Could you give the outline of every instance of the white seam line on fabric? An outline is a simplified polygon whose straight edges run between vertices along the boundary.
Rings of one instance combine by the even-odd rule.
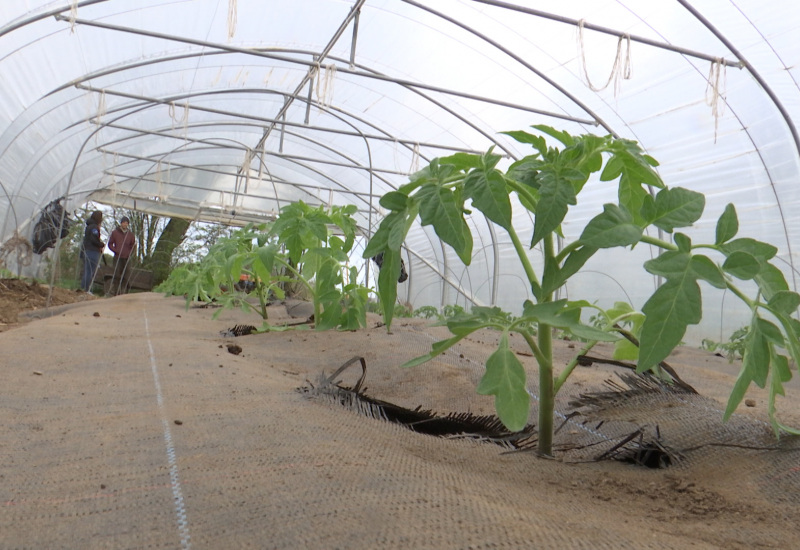
[[[166,451],[170,472],[170,479],[177,519],[178,528],[182,548],[187,550],[191,547],[187,516],[180,484],[176,456],[168,421],[164,412],[163,400],[156,359],[150,337],[148,320],[146,312],[144,312],[145,330],[157,400],[163,428]]]

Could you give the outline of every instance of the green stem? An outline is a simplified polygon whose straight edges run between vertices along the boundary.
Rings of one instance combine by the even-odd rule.
[[[516,232],[512,226],[507,229],[509,235],[531,285],[534,295],[538,295],[540,293],[535,289],[541,285],[540,284],[527,255],[527,251],[521,242]]]
[[[546,358],[542,353],[535,339],[527,332],[519,332],[523,337],[533,353],[538,363],[546,362]]]
[[[554,426],[555,391],[554,387],[553,366],[552,327],[548,324],[540,323],[538,333],[538,344],[543,359],[539,365],[539,399],[538,428],[539,432],[538,451],[541,456],[552,456],[552,446]],[[552,232],[543,239],[544,251],[545,273],[550,262],[555,262],[554,245]],[[539,302],[548,302],[552,300],[552,292],[542,296]]]
[[[746,303],[751,310],[755,310],[756,306],[756,303],[745,295],[741,290],[732,283],[730,281],[726,281],[727,287],[731,291],[744,302]]]
[[[555,257],[556,261],[560,265],[571,252],[581,247],[584,244],[579,240],[570,243],[563,248]]]
[[[566,381],[577,365],[579,360],[579,356],[584,355],[590,351],[599,341],[591,341],[581,349],[580,353],[573,358],[567,365],[556,380],[554,384],[554,394],[555,396]]]
[[[653,237],[643,235],[639,241],[656,246],[657,246],[663,249],[674,251],[678,250],[677,246],[667,241]]]
[[[555,396],[553,375],[552,352],[552,330],[550,325],[544,324],[539,324],[538,337],[538,345],[545,360],[539,362],[539,394],[538,429],[539,433],[538,448],[539,455],[552,456],[554,401]]]

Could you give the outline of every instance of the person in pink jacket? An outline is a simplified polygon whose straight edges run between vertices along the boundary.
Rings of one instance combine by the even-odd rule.
[[[108,241],[108,248],[114,253],[114,275],[111,294],[114,295],[127,293],[129,289],[130,273],[131,269],[128,264],[129,259],[135,247],[135,237],[133,233],[129,228],[130,219],[124,215],[120,220],[119,225],[112,232]]]

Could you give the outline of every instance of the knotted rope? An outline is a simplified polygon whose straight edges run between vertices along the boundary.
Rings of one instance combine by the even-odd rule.
[[[582,18],[578,23],[578,39],[582,69],[585,80],[590,89],[596,92],[604,90],[614,81],[614,96],[616,97],[620,90],[622,78],[627,80],[631,78],[632,69],[631,56],[631,40],[630,35],[626,34],[619,36],[614,63],[611,72],[607,81],[603,86],[599,87],[595,86],[591,81],[589,75],[586,62],[585,48],[583,32],[584,26],[584,21]],[[625,47],[624,60],[623,57],[623,43]]]

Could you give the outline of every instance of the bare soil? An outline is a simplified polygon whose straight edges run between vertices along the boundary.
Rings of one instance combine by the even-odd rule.
[[[0,498],[7,503],[0,519],[9,547],[52,544],[59,529],[78,544],[86,517],[119,513],[122,532],[128,508],[137,514],[151,506],[139,493],[169,500],[169,484],[160,485],[147,476],[166,475],[164,467],[132,469],[128,464],[142,448],[159,450],[163,439],[157,430],[138,437],[132,425],[160,414],[173,425],[194,547],[376,547],[401,548],[534,547],[518,541],[539,540],[538,548],[799,548],[800,524],[794,492],[765,494],[764,478],[795,486],[800,476],[798,455],[779,471],[771,461],[774,455],[728,448],[721,462],[699,459],[681,468],[653,470],[612,461],[573,464],[537,458],[531,453],[503,454],[491,447],[474,447],[378,426],[325,403],[308,405],[291,390],[330,371],[354,354],[363,354],[370,365],[368,394],[406,406],[427,402],[431,388],[448,388],[458,395],[470,395],[470,412],[482,414],[493,409],[490,397],[474,397],[474,383],[455,368],[433,375],[425,386],[395,367],[381,370],[380,359],[408,345],[401,336],[427,330],[421,320],[398,319],[396,334],[387,333],[374,315],[367,329],[351,333],[303,331],[274,332],[233,338],[223,333],[237,324],[259,324],[253,316],[230,310],[212,322],[213,309],[186,309],[182,301],[147,293],[100,300],[77,290],[52,289],[50,305],[99,300],[89,308],[76,306],[40,323],[48,328],[48,338],[41,338],[26,313],[45,307],[51,289],[40,284],[0,279],[0,344],[17,349],[36,338],[26,365],[3,365],[13,391],[6,398],[37,400],[36,412],[9,414],[13,435],[32,449],[18,456],[19,476],[4,481],[30,479],[27,487],[11,481]],[[681,348],[669,359],[684,379],[704,395],[717,400],[721,408],[741,366],[700,350]],[[93,547],[164,544],[173,529],[167,504],[163,530],[151,527],[153,541],[134,539],[126,532]],[[596,366],[577,369],[569,383],[588,390],[600,388],[609,371]],[[755,388],[738,413],[765,420],[766,395]],[[69,411],[90,398],[101,400],[94,421],[88,416],[77,426],[68,423]],[[151,362],[159,362],[167,414],[153,409]],[[65,446],[58,462],[49,457],[38,472],[28,471],[25,463],[54,445]],[[281,515],[295,509],[304,523],[275,522],[267,539],[253,528]],[[87,438],[76,451],[70,438],[88,425],[102,430],[103,438]],[[781,405],[788,424],[800,422],[797,404],[787,399]],[[575,344],[558,340],[556,352],[562,359],[574,352]],[[66,349],[72,354],[44,367],[40,363]],[[147,335],[138,335],[142,311],[149,326]],[[150,343],[150,362],[139,351],[145,338]],[[326,495],[340,493],[339,512]],[[144,365],[135,380],[129,378],[138,362]],[[478,334],[468,345],[488,345]],[[315,538],[319,532],[338,537],[329,541]],[[348,539],[355,532],[371,546]],[[90,350],[79,344],[81,338],[93,343]],[[49,405],[59,416],[45,418]],[[145,395],[137,402],[138,383]],[[31,535],[34,523],[43,534]],[[271,312],[272,323],[282,318]]]
[[[64,305],[97,298],[80,290],[73,290],[41,284],[12,278],[13,279],[0,279],[0,331],[16,326],[20,321],[19,313],[39,310],[48,306],[52,307]]]

